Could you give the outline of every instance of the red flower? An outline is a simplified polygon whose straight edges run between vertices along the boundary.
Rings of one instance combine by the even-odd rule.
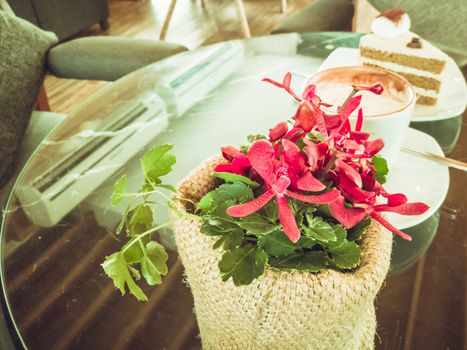
[[[375,94],[380,95],[383,93],[384,89],[384,87],[379,83],[375,83],[374,85],[370,86],[362,86],[354,85],[353,87],[355,91],[369,91]]]
[[[223,157],[227,160],[232,162],[231,163],[221,164],[217,165],[215,169],[213,169],[217,172],[227,172],[245,176],[247,171],[251,166],[248,157],[239,150],[231,146],[221,147]]]
[[[300,166],[305,167],[305,162],[303,155],[299,156],[295,149],[296,145],[289,141],[284,140],[284,150],[277,159],[277,155],[271,143],[266,140],[257,140],[250,147],[248,155],[252,168],[263,178],[266,191],[261,195],[255,199],[246,203],[233,206],[227,209],[227,213],[234,217],[243,217],[251,214],[259,210],[265,205],[275,196],[279,215],[279,219],[285,233],[293,243],[298,241],[300,237],[300,232],[295,221],[294,215],[287,203],[286,195],[293,198],[310,203],[317,204],[323,204],[333,202],[339,195],[339,191],[335,189],[318,195],[304,195],[290,191],[288,188],[291,184],[291,176],[295,179],[298,175]]]

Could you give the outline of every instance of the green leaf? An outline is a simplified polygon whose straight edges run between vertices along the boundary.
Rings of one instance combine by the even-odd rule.
[[[277,222],[279,218],[278,215],[278,208],[276,203],[274,200],[270,200],[258,213],[261,215],[267,218],[272,222]]]
[[[332,241],[324,242],[326,243],[322,242],[320,243],[327,248],[337,248],[341,246],[347,242],[347,232],[345,228],[339,224],[334,224],[336,225],[332,225],[334,229],[335,237],[336,235],[336,240]]]
[[[171,172],[172,168],[176,161],[175,155],[168,153],[173,147],[172,145],[166,144],[155,147],[147,152],[146,152],[141,160],[141,165],[146,178],[151,182],[158,184],[160,183],[160,177],[165,175]]]
[[[361,252],[361,248],[354,242],[347,242],[339,247],[329,251],[331,258],[332,263],[338,267],[342,269],[350,269],[354,268],[358,266],[360,262]]]
[[[166,275],[168,271],[167,263],[168,255],[165,250],[164,247],[155,241],[151,241],[146,245],[145,254],[141,262],[141,271],[143,276],[149,285],[156,285],[162,283],[162,276]]]
[[[224,250],[231,250],[240,246],[241,245],[243,240],[244,234],[243,230],[237,229],[238,230],[234,230],[217,240],[213,246],[213,249],[218,249],[222,244],[224,248]]]
[[[274,230],[278,229],[281,225],[274,224],[272,223],[264,217],[260,215],[255,213],[242,218],[240,218],[238,225],[249,233],[254,234],[265,234]]]
[[[124,194],[125,195],[127,191],[127,179],[125,174],[118,179],[114,185],[114,189],[111,198],[111,202],[112,206],[116,206],[122,202],[125,198]]]
[[[261,235],[258,239],[258,246],[262,248],[266,251],[269,256],[274,256],[278,257],[288,255],[292,253],[296,250],[300,248],[297,244],[292,243],[282,230],[276,230],[264,235]]]
[[[228,200],[234,200],[235,203],[240,203],[249,201],[254,198],[253,193],[250,187],[249,187],[243,183],[227,183],[218,187],[217,191],[216,189],[215,204],[224,202]]]
[[[123,251],[123,254],[126,262],[130,264],[135,263],[140,263],[143,258],[144,254],[141,248],[137,243],[133,243],[133,244]]]
[[[212,175],[230,183],[240,182],[252,187],[256,187],[255,188],[260,186],[260,184],[252,180],[247,177],[240,175],[227,172],[213,172]]]
[[[143,204],[139,204],[139,205],[129,212],[130,219],[127,225],[127,230],[130,236],[135,236],[149,230],[153,227],[153,215],[152,210],[150,207]]]
[[[166,189],[174,193],[178,192],[177,191],[175,187],[171,185],[167,184],[159,184],[155,186],[158,187]]]
[[[372,159],[372,163],[375,167],[376,171],[374,175],[375,180],[379,182],[380,184],[384,184],[386,181],[386,175],[387,175],[389,171],[388,167],[387,162],[384,158],[377,154],[378,155],[374,155]]]
[[[200,232],[205,235],[210,236],[223,236],[227,234],[233,230],[231,227],[227,228],[220,227],[213,225],[211,225],[208,221],[203,223],[200,229]]]
[[[116,252],[111,255],[106,257],[104,262],[101,264],[107,276],[111,278],[116,288],[118,288],[123,296],[126,292],[125,286],[127,286],[130,293],[134,295],[138,300],[143,301],[147,301],[147,297],[141,289],[136,283],[131,275],[127,264],[121,252]]]
[[[211,213],[208,217],[209,217],[208,222],[211,225],[217,226],[220,229],[224,231],[237,228],[238,224],[237,219],[232,217],[227,214],[226,210],[235,203],[233,200],[228,200],[218,204]]]
[[[197,206],[197,210],[201,211],[202,214],[206,214],[214,208],[214,200],[217,194],[216,190],[212,190],[214,191],[209,192],[205,195],[204,195],[200,201]]]
[[[330,224],[324,221],[322,217],[317,216],[313,217],[311,213],[307,213],[306,217],[307,217],[308,226],[302,226],[303,232],[309,237],[317,240],[321,242],[327,242],[336,240],[336,236],[334,227]]]
[[[313,272],[317,272],[325,268],[326,268],[326,253],[319,251],[313,251],[303,254],[293,254],[293,255],[277,259],[271,258],[269,262],[270,266],[281,269],[293,269],[306,271]]]
[[[252,143],[257,140],[263,139],[267,139],[266,136],[259,134],[251,134],[247,136],[247,139],[249,143]]]
[[[315,240],[304,235],[302,235],[296,244],[296,245],[301,248],[306,248],[310,249],[314,247],[314,246],[318,244]]]
[[[222,259],[219,263],[219,268],[221,272],[221,277],[224,282],[231,278],[236,286],[244,285],[248,285],[256,278],[262,275],[267,261],[267,254],[261,249],[257,247],[251,247],[249,248],[236,248],[223,254]]]
[[[371,223],[371,218],[367,217],[364,219],[359,223],[355,226],[348,230],[348,238],[346,238],[350,241],[354,241],[359,240],[363,237],[365,230]]]

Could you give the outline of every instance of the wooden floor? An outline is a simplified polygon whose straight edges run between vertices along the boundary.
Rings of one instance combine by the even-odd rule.
[[[200,0],[178,0],[173,17],[165,40],[182,44],[192,49],[202,45],[233,39],[241,38],[240,26],[238,20],[234,0],[205,0],[206,7],[202,8]],[[110,0],[109,4],[110,16],[110,29],[106,32],[101,32],[98,25],[91,27],[79,35],[109,35],[133,37],[158,40],[163,22],[171,0],[153,0],[133,1]],[[68,113],[76,106],[108,83],[99,81],[85,81],[61,79],[48,75],[45,81],[45,85],[50,104],[51,110],[57,112]],[[247,15],[252,36],[268,35],[278,21],[298,11],[311,2],[309,0],[288,0],[288,13],[282,14],[280,10],[280,0],[244,0]]]

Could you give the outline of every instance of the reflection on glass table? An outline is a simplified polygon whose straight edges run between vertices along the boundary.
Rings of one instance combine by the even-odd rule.
[[[150,298],[147,303],[136,302],[131,296],[122,297],[99,265],[107,255],[123,244],[125,237],[114,235],[123,207],[111,208],[110,201],[113,183],[123,173],[127,173],[130,192],[140,183],[139,158],[152,145],[172,143],[178,160],[173,173],[167,176],[167,182],[176,183],[207,157],[216,154],[221,146],[243,144],[248,133],[265,133],[267,127],[292,115],[296,106],[286,95],[260,81],[265,76],[278,80],[288,71],[307,76],[317,70],[325,58],[337,47],[358,47],[359,33],[315,33],[302,35],[290,34],[223,43],[181,54],[139,70],[107,87],[80,106],[42,142],[22,171],[5,211],[2,232],[2,283],[11,330],[18,335],[18,342],[31,349],[200,349],[191,294],[183,279],[183,269],[178,259],[169,229],[159,233],[160,241],[170,249],[169,273],[161,287],[143,288]],[[463,192],[467,183],[464,175],[451,170],[450,188],[445,203],[438,212],[421,224],[408,230],[415,238],[413,243],[394,241],[393,262],[394,274],[390,275],[377,301],[378,335],[375,347],[379,349],[416,349],[461,348],[464,340],[465,270],[465,198]],[[465,156],[465,130],[459,122],[450,138],[453,158]],[[157,207],[159,222],[167,221],[167,211],[162,207]],[[295,78],[294,89],[299,89],[301,80]],[[416,262],[423,255],[423,265]]]

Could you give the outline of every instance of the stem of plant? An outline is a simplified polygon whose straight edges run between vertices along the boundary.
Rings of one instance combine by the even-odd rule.
[[[342,106],[339,107],[338,111],[339,115],[341,112],[350,101],[350,100],[358,91],[355,87],[354,85],[352,91],[346,99],[342,105]]]

